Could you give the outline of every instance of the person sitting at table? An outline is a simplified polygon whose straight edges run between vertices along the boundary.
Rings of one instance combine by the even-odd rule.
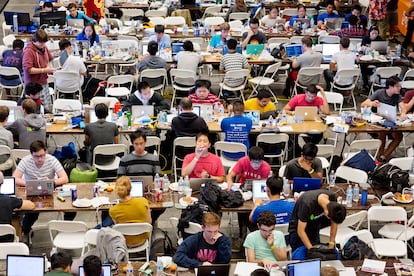
[[[85,65],[80,56],[72,55],[72,46],[71,42],[67,39],[63,39],[59,41],[59,48],[62,54],[65,50],[68,56],[65,62],[61,66],[60,71],[69,72],[67,71],[79,73],[79,80],[74,80],[70,78],[64,78],[60,77],[55,79],[55,84],[59,87],[65,87],[65,89],[71,89],[75,90],[79,88],[79,83],[81,87],[85,79],[83,78],[87,76],[87,70]]]
[[[345,15],[345,21],[350,21],[351,16],[355,16],[357,20],[356,19],[356,24],[355,24],[359,29],[361,25],[363,29],[366,30],[368,25],[368,20],[366,16],[367,15],[362,14],[362,8],[359,4],[355,4],[357,5],[354,5],[351,12]]]
[[[43,5],[35,8],[35,13],[34,11],[33,17],[40,17],[40,13],[47,12],[53,12],[54,10],[53,3],[51,2],[44,2]]]
[[[42,102],[40,98],[40,94],[42,90],[43,89],[41,85],[35,82],[31,82],[27,84],[26,85],[22,96],[18,101],[16,105],[21,106],[24,100],[27,99],[31,99],[35,102],[37,107],[36,109],[36,113],[39,114],[44,114],[44,108]]]
[[[131,181],[129,177],[125,176],[122,176],[116,180],[115,188],[115,192],[119,198],[120,202],[109,209],[109,214],[115,224],[120,223],[152,223],[151,212],[148,201],[145,197],[131,197],[130,193],[131,191]],[[125,236],[127,247],[135,247],[144,243],[148,239],[149,235],[148,233],[142,233],[144,234],[133,236]]]
[[[203,118],[192,112],[193,107],[192,102],[188,97],[184,97],[186,98],[181,99],[179,106],[179,115],[173,118],[171,125],[171,137],[177,137],[196,136],[199,132],[208,133],[208,127],[206,123]]]
[[[317,20],[318,27],[321,29],[326,29],[325,22],[326,19],[333,18],[340,18],[340,16],[335,10],[335,6],[333,2],[328,2],[327,5],[326,9],[326,13],[322,13],[318,15]]]
[[[297,15],[290,17],[289,22],[289,26],[292,27],[295,19],[301,19],[308,18],[311,20],[314,18],[309,18],[309,16],[307,16],[306,11],[306,7],[302,4],[298,4],[297,7]]]
[[[321,86],[317,85],[309,85],[306,89],[303,94],[298,94],[292,99],[288,102],[283,109],[287,114],[294,115],[295,108],[298,106],[313,106],[318,107],[321,112],[327,116],[330,112],[329,107],[324,90]],[[318,96],[318,92],[320,92],[321,96]]]
[[[273,264],[279,261],[286,261],[287,259],[286,244],[284,234],[280,231],[275,229],[276,219],[274,214],[270,211],[264,211],[260,213],[257,223],[258,230],[250,233],[243,244],[247,251],[247,261],[251,263],[257,263],[264,266],[269,271]]]
[[[154,106],[154,112],[156,116],[160,111],[169,110],[170,108],[168,101],[159,93],[152,90],[150,86],[145,80],[137,84],[137,89],[123,104],[123,111],[131,111],[132,105],[150,105]]]
[[[280,19],[278,7],[276,5],[272,5],[270,8],[269,13],[260,20],[260,24],[262,27],[271,28],[275,26],[278,19]]]
[[[11,149],[15,148],[14,147],[13,138],[13,134],[8,130],[4,127],[7,125],[8,121],[9,113],[10,111],[8,106],[0,105],[0,145],[4,145],[9,147]],[[11,157],[5,154],[2,156],[0,156],[0,171],[4,171],[6,169],[10,169],[9,165],[10,166],[14,167],[13,166],[14,161],[12,160],[6,161]],[[11,162],[11,164],[3,164],[7,161],[7,162]],[[9,167],[7,168],[2,168],[3,165]]]
[[[151,35],[149,38],[149,42],[154,41],[158,43],[158,50],[161,51],[169,51],[171,47],[171,39],[169,35],[164,33],[165,28],[164,27],[163,25],[156,25],[154,28],[154,30],[155,34]]]
[[[234,4],[228,10],[225,17],[225,21],[227,22],[229,21],[229,17],[231,13],[238,12],[247,12],[248,10],[246,4],[244,0],[236,0]]]
[[[104,272],[102,268],[102,262],[100,258],[98,256],[94,255],[90,255],[85,258],[84,257],[83,263],[84,275],[78,275],[81,276],[99,276],[104,275]]]
[[[349,50],[350,43],[350,39],[347,37],[342,37],[340,40],[340,52],[334,53],[331,60],[329,65],[329,69],[324,69],[324,76],[326,83],[326,89],[329,91],[331,88],[331,82],[333,82],[337,71],[344,69],[355,69],[356,54]],[[343,78],[336,80],[336,84],[339,86],[347,87],[353,82],[353,78]],[[343,92],[349,93],[350,92],[345,91]]]
[[[5,50],[2,55],[3,60],[2,62],[2,66],[7,67],[14,67],[18,69],[21,76],[23,72],[23,64],[22,66],[23,54],[24,42],[20,39],[15,39],[12,45],[12,49]],[[21,84],[20,78],[16,74],[16,76],[0,76],[0,84],[4,86],[16,86]],[[10,96],[10,88],[3,88],[6,92],[7,97]]]
[[[229,23],[225,22],[220,25],[220,34],[215,34],[211,39],[208,50],[211,51],[215,49],[222,48],[226,47],[227,43],[227,41],[232,37],[229,35],[230,27]]]
[[[85,23],[96,24],[97,22],[93,19],[89,17],[81,11],[78,11],[77,6],[75,3],[69,3],[69,6],[68,4],[67,9],[69,13],[66,18],[66,20],[75,19],[83,19]]]
[[[63,276],[68,275],[68,276],[73,274],[69,273],[71,272],[72,258],[68,253],[64,252],[57,252],[52,255],[50,259],[51,263],[51,271],[46,273],[45,276],[57,276],[61,275]]]
[[[197,80],[195,84],[194,91],[195,92],[191,94],[187,97],[191,100],[192,104],[210,104],[214,106],[215,105],[221,105],[221,101],[220,100],[217,96],[210,92],[211,82],[208,80]]]
[[[157,69],[162,68],[167,70],[167,65],[165,59],[164,59],[157,55],[158,49],[158,43],[155,41],[150,41],[148,44],[147,52],[148,50],[149,56],[144,53],[144,57],[137,65],[136,67],[139,73],[146,69]]]
[[[36,114],[37,104],[31,99],[25,99],[22,103],[24,118],[16,119],[12,124],[5,127],[12,132],[14,137],[18,137],[18,147],[21,149],[29,149],[32,142],[38,140],[46,142],[46,122],[44,118],[40,114]]]
[[[81,41],[88,41],[90,46],[92,47],[94,44],[95,43],[99,43],[100,41],[99,35],[96,32],[93,24],[88,23],[86,24],[85,25],[83,31],[77,35],[76,40]]]
[[[196,137],[196,144],[195,153],[192,153],[185,156],[182,167],[182,177],[189,176],[189,178],[212,178],[217,179],[217,183],[222,183],[224,179],[225,172],[220,157],[216,155],[209,152],[208,150],[211,146],[208,134],[206,133],[199,133]]]
[[[194,53],[194,48],[193,44],[190,40],[186,40],[183,44],[183,48],[184,50],[178,53],[174,58],[175,61],[177,61],[177,69],[183,69],[192,71],[196,73],[197,74],[198,69],[199,65],[203,60],[203,56],[195,52]],[[181,81],[177,80],[177,82],[181,83]]]
[[[365,101],[361,103],[361,107],[378,107],[382,104],[387,104],[392,106],[399,107],[403,111],[402,116],[405,120],[406,106],[403,104],[402,99],[400,92],[401,88],[400,79],[396,76],[391,76],[386,80],[385,87],[377,90],[371,95]],[[381,140],[381,144],[377,156],[378,161],[386,162],[389,157],[399,145],[403,137],[403,132],[391,132],[383,131],[385,132],[380,132],[370,135],[377,137]],[[386,139],[389,134],[393,140],[385,150]]]
[[[230,262],[232,253],[231,248],[231,239],[219,231],[220,229],[221,218],[218,214],[211,212],[207,212],[203,214],[202,223],[202,231],[201,231],[186,238],[179,246],[177,251],[173,257],[173,261],[179,266],[192,269],[201,266],[205,266],[215,264],[227,264]]]
[[[95,105],[95,114],[98,119],[97,121],[86,125],[85,130],[85,137],[84,144],[87,148],[87,162],[92,164],[92,156],[94,148],[99,145],[114,144],[118,144],[119,140],[119,133],[117,125],[115,123],[106,121],[109,111],[108,106],[104,103],[99,103]],[[98,164],[107,164],[112,163],[116,156],[106,155],[97,155],[95,162]]]
[[[55,187],[68,183],[68,177],[60,162],[53,156],[47,153],[47,150],[45,142],[37,139],[30,144],[30,155],[26,156],[22,158],[13,174],[17,186],[26,186],[26,180],[53,179]],[[38,218],[39,213],[28,213],[23,217],[22,224],[22,230],[24,235],[23,240],[24,242],[28,243],[28,236],[31,230],[31,228]],[[74,219],[73,213],[67,213],[71,215],[65,215],[65,219]]]
[[[359,51],[361,53],[365,53],[365,50],[370,48],[371,42],[372,41],[380,41],[385,40],[380,36],[379,35],[379,30],[377,26],[371,26],[371,27],[368,32],[368,35],[363,37],[361,43],[361,47]],[[360,64],[361,73],[363,81],[363,90],[369,91],[370,89],[369,83],[369,79],[373,72],[373,68],[369,67],[369,65],[365,64]]]
[[[293,57],[291,66],[292,70],[289,74],[288,78],[286,80],[286,86],[284,92],[283,92],[286,97],[290,97],[290,92],[297,78],[298,74],[300,68],[309,67],[320,67],[323,60],[323,55],[319,52],[317,52],[312,49],[312,40],[310,36],[304,36],[301,41],[302,41],[302,54],[297,57]],[[301,77],[301,85],[318,84],[319,80],[319,74],[317,78],[313,77]]]
[[[244,50],[248,44],[265,44],[265,49],[267,46],[267,38],[265,34],[261,31],[259,29],[259,20],[256,18],[252,18],[249,22],[249,27],[247,31],[243,33],[241,41],[242,41],[242,46]]]
[[[305,259],[307,252],[307,250],[313,247],[313,245],[320,244],[319,229],[329,224],[331,228],[329,240],[329,248],[335,248],[335,241],[338,225],[343,222],[346,216],[346,207],[338,203],[336,194],[324,189],[323,189],[304,192],[296,201],[289,223],[289,243],[292,248],[292,255],[297,257],[294,259]]]
[[[403,101],[402,103],[403,107],[401,111],[401,115],[399,115],[403,118],[406,118],[408,113],[413,113],[414,111],[414,91],[412,88],[411,90],[407,90],[404,95]]]
[[[318,151],[318,147],[313,143],[309,142],[304,145],[302,149],[301,156],[297,158],[290,160],[286,165],[284,175],[291,183],[294,177],[316,178],[320,178],[322,182],[323,172],[321,160],[318,158],[316,158]]]
[[[12,219],[14,211],[19,210],[32,210],[36,208],[35,204],[31,201],[16,197],[11,197],[7,195],[0,194],[0,208],[3,212],[0,212],[0,224],[12,224]],[[14,235],[10,234],[0,235],[0,242],[14,242]],[[3,173],[0,170],[0,188],[3,183],[4,179]]]
[[[268,90],[261,88],[263,89],[259,89],[256,98],[253,98],[246,100],[244,104],[245,110],[257,110],[260,112],[261,118],[265,113],[277,111],[276,110],[276,106],[271,100],[272,95],[271,94]]]

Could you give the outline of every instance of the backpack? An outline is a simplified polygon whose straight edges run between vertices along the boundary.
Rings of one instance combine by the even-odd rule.
[[[220,210],[220,204],[227,208],[231,208],[236,207],[243,205],[243,199],[242,194],[238,191],[230,191],[222,190],[220,186],[210,183],[212,182],[208,182],[201,186],[200,192],[199,203],[202,204],[207,205],[210,211],[214,212],[218,214]]]
[[[352,236],[345,244],[342,250],[342,259],[347,260],[362,260],[366,258],[371,259],[378,259],[373,251],[365,242],[361,240],[356,236]]]
[[[371,186],[375,189],[381,189],[395,193],[396,192],[402,192],[403,189],[409,187],[409,173],[400,169],[399,167],[386,163],[385,163],[376,167],[371,177],[372,182]]]
[[[347,161],[344,165],[353,168],[362,170],[368,173],[373,172],[375,169],[375,162],[373,159],[365,149],[363,149],[358,153],[356,154]]]
[[[172,241],[168,234],[168,232],[158,228],[155,228],[152,233],[151,245],[150,252],[150,260],[156,261],[157,260],[157,256],[172,256],[175,252]]]
[[[336,260],[340,259],[340,255],[336,250],[335,248],[328,248],[328,246],[324,244],[316,244],[318,245],[314,245],[308,250],[307,251],[307,259],[319,259],[322,261],[332,260]]]
[[[186,207],[187,208],[182,211],[180,218],[178,222],[177,229],[178,233],[181,233],[181,236],[185,237],[184,233],[184,229],[189,227],[189,222],[193,222],[195,223],[202,224],[202,219],[204,211],[209,211],[202,208],[204,206],[200,206],[198,202],[195,203]]]

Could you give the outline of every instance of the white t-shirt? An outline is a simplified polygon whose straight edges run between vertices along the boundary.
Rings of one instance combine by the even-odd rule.
[[[77,56],[69,55],[67,59],[63,65],[61,70],[66,71],[71,71],[78,72],[80,75],[79,81],[80,85],[82,85],[84,80],[83,75],[80,74],[87,72],[86,71],[86,67],[81,58]],[[65,89],[75,89],[78,87],[78,83],[74,83],[74,81],[73,80],[61,79],[57,78],[59,79],[56,79],[56,83],[57,87],[65,87]]]
[[[344,69],[354,69],[356,57],[355,53],[349,50],[344,50],[334,54],[332,58],[331,63],[333,63],[337,65],[337,71]],[[342,85],[346,85],[351,84],[353,80],[349,78],[344,78],[336,77],[335,79],[336,83]]]
[[[276,20],[280,19],[280,17],[275,18],[277,19],[272,19],[268,16],[270,15],[268,15],[264,16],[261,20],[261,22],[267,27],[272,27],[276,25]]]

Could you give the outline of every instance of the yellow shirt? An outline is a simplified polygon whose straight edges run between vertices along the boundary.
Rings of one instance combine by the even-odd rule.
[[[149,205],[147,200],[142,197],[137,198],[133,198],[127,201],[122,202],[110,208],[109,213],[112,219],[118,223],[139,223],[148,222],[148,215]],[[126,244],[129,246],[136,245],[143,243],[149,236],[149,234],[142,234],[137,236],[125,236],[126,240]]]
[[[252,98],[247,100],[246,100],[244,104],[245,110],[257,110],[262,114],[269,111],[273,111],[276,110],[276,107],[273,102],[269,101],[269,102],[265,107],[261,107],[258,102],[257,98]]]

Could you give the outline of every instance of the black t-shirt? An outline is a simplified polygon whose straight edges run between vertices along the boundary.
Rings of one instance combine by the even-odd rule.
[[[201,238],[197,254],[197,260],[201,262],[207,262],[214,263],[218,262],[216,261],[218,256],[218,243],[213,244],[213,245],[208,243],[203,239],[205,238]]]
[[[21,207],[23,203],[22,199],[3,195],[0,195],[0,224],[11,224],[13,211],[15,209],[21,208]]]

